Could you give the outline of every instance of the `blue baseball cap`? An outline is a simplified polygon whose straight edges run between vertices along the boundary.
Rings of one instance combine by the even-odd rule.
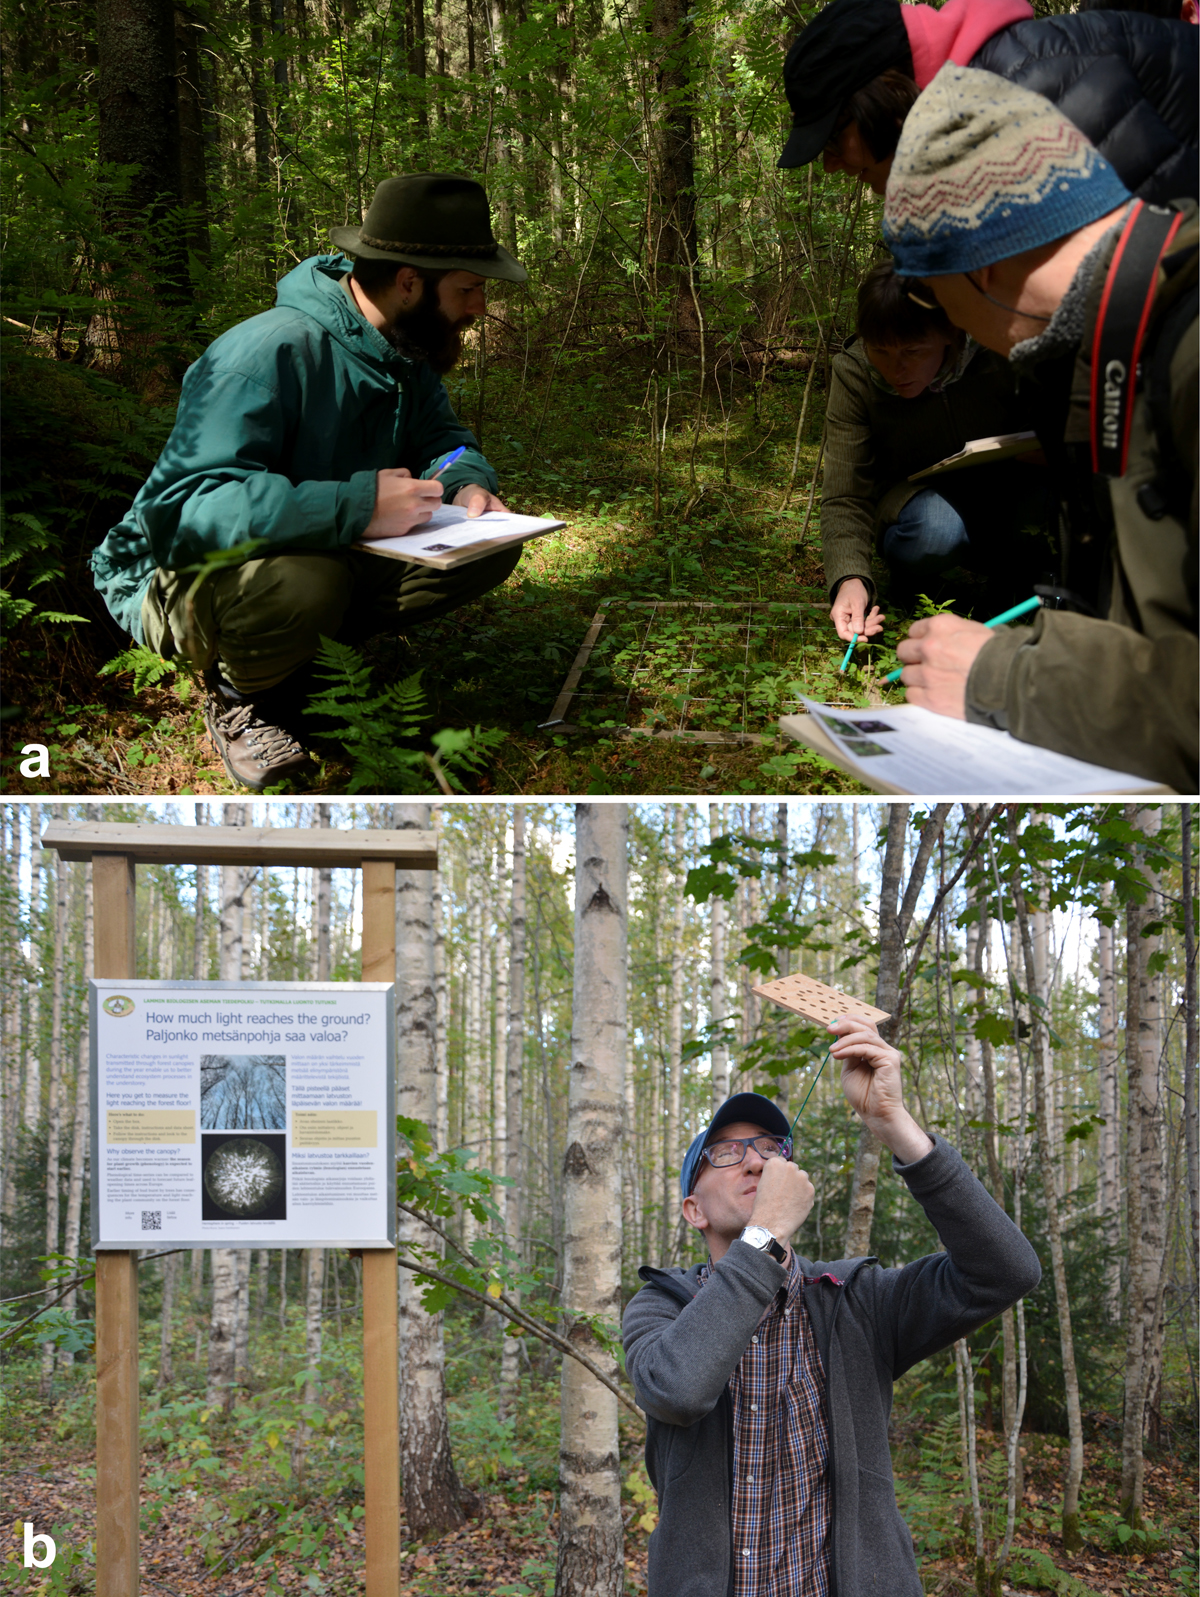
[[[733,1123],[742,1122],[761,1126],[763,1131],[785,1140],[790,1134],[790,1123],[778,1106],[764,1096],[753,1092],[743,1092],[730,1097],[722,1104],[706,1129],[692,1141],[684,1158],[680,1174],[681,1197],[687,1199],[698,1175],[703,1150],[716,1131]]]

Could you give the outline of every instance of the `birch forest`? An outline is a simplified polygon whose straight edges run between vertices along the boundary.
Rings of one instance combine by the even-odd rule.
[[[941,1595],[1196,1593],[1198,1152],[1194,806],[1182,805],[983,806],[788,801],[784,803],[11,803],[3,806],[0,1344],[6,1513],[0,1556],[5,1591],[94,1592],[95,1298],[89,1223],[88,980],[96,941],[90,864],[64,862],[40,840],[53,819],[270,827],[437,829],[439,870],[397,872],[397,1171],[404,1596],[621,1597],[642,1592],[657,1503],[642,1460],[644,1425],[620,1357],[618,1326],[643,1264],[692,1264],[705,1254],[679,1212],[681,1153],[732,1091],[759,1090],[796,1119],[796,1155],[817,1195],[794,1246],[812,1261],[873,1255],[886,1267],[937,1251],[940,1242],[881,1149],[845,1104],[824,1033],[751,992],[776,974],[805,973],[887,1010],[884,1033],[903,1054],[906,1104],[922,1126],[951,1142],[1035,1246],[1042,1284],[1013,1310],[899,1378],[890,1430],[897,1491],[927,1592]],[[145,1250],[139,1263],[142,1592],[187,1597],[360,1591],[363,1548],[362,1262],[342,1250]],[[360,980],[361,875],[347,869],[137,866],[137,977],[181,980]],[[22,1563],[22,1520],[56,1539],[58,1562],[40,1576]]]

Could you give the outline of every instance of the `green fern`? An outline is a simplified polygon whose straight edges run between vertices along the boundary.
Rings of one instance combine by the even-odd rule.
[[[503,740],[502,732],[482,729],[442,729],[432,734],[433,754],[418,747],[428,712],[418,673],[375,692],[371,669],[354,648],[324,637],[313,665],[329,686],[313,697],[305,712],[340,724],[316,735],[340,742],[350,757],[353,766],[348,792],[407,792],[466,791],[461,777],[479,772],[491,750]]]
[[[1007,1579],[1029,1585],[1033,1590],[1053,1593],[1060,1597],[1101,1597],[1095,1591],[1070,1572],[1059,1570],[1047,1554],[1037,1549],[1016,1548],[1013,1552],[1005,1574]]]
[[[133,688],[135,693],[140,693],[149,687],[157,686],[177,673],[179,666],[178,659],[166,659],[143,645],[135,644],[99,668],[99,675],[114,675],[128,672],[133,674]]]

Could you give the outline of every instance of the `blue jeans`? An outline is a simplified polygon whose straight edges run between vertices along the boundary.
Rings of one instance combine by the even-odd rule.
[[[949,502],[931,489],[922,489],[905,505],[896,521],[883,531],[882,549],[887,565],[899,573],[914,577],[935,575],[963,561],[971,546],[964,520]]]

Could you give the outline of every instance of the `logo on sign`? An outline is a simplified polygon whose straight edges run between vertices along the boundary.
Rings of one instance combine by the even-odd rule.
[[[113,995],[103,1000],[102,1007],[105,1013],[115,1018],[123,1018],[132,1013],[135,1007],[135,1002],[130,997],[123,995]]]

